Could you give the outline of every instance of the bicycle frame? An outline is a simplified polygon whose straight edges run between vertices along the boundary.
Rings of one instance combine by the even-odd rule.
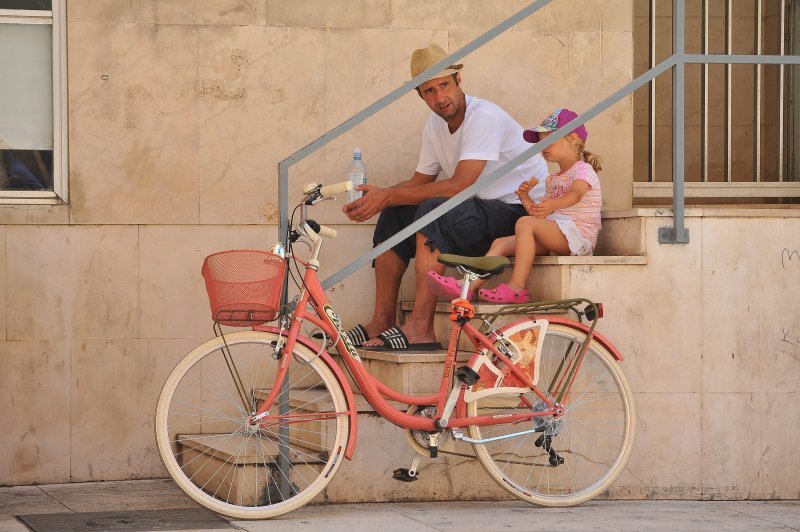
[[[437,390],[416,396],[393,389],[369,373],[318,278],[323,237],[336,237],[336,231],[306,218],[306,208],[347,189],[343,182],[325,187],[311,182],[303,187],[300,222],[286,235],[288,254],[280,245],[254,256],[268,266],[260,299],[239,296],[231,289],[235,318],[228,321],[224,299],[208,288],[217,335],[189,352],[171,372],[160,394],[155,416],[158,449],[171,476],[194,500],[214,511],[242,518],[272,518],[309,502],[327,486],[344,458],[353,459],[359,419],[354,390],[360,391],[379,416],[404,429],[414,454],[410,467],[394,470],[394,479],[415,481],[422,456],[437,457],[445,440],[468,444],[491,478],[512,496],[544,506],[565,506],[586,501],[605,491],[621,472],[630,454],[636,420],[631,390],[613,358],[622,359],[611,343],[593,331],[603,307],[583,298],[507,306],[477,315],[471,303],[459,297],[450,303],[452,325]],[[509,261],[444,255],[439,260],[464,274],[461,297],[466,297],[471,281],[499,272]],[[299,295],[287,304],[286,274],[294,262],[302,279]],[[471,344],[472,355],[465,366],[455,371],[460,342]],[[260,269],[247,264],[253,255],[232,251],[232,263],[240,256],[243,271]],[[241,326],[249,323],[255,331],[223,334],[222,325]],[[292,243],[311,243],[311,253],[295,256]],[[493,324],[500,315],[513,318],[503,326]],[[274,319],[279,312],[279,324],[259,324],[263,319]],[[305,336],[312,327],[319,342]],[[469,456],[446,448],[440,452]],[[233,288],[250,282],[245,276]]]
[[[305,262],[293,256],[292,259],[304,265],[304,287],[290,319],[291,324],[282,349],[276,383],[282,382],[286,375],[292,357],[284,355],[292,352],[297,341],[313,348],[340,377],[341,370],[328,354],[314,341],[299,334],[302,325],[306,320],[319,328],[330,338],[336,338],[335,347],[369,404],[383,417],[392,423],[403,428],[434,432],[447,428],[461,428],[471,425],[487,425],[517,423],[543,416],[558,416],[564,411],[536,387],[528,376],[509,361],[506,366],[522,382],[526,383],[547,406],[546,410],[508,416],[483,416],[467,417],[464,396],[466,386],[458,382],[450,390],[456,359],[458,339],[462,330],[475,346],[475,351],[468,365],[472,366],[483,348],[503,360],[508,358],[495,347],[491,334],[488,338],[469,323],[472,307],[466,300],[453,301],[454,314],[463,318],[454,320],[438,393],[413,397],[392,389],[370,374],[364,365],[356,349],[346,335],[340,319],[328,301],[324,290],[318,278],[316,260]],[[448,416],[453,409],[456,415],[441,426],[437,423],[441,418],[429,418],[401,411],[390,404],[390,400],[409,405],[436,407],[437,416]],[[339,378],[348,403],[348,412],[321,413],[319,416],[350,415],[352,439],[357,430],[353,392],[345,378]],[[263,423],[278,396],[280,386],[275,386],[258,411],[252,416],[253,422]],[[254,330],[277,331],[273,326],[255,326]],[[279,415],[282,420],[291,422],[292,415]],[[309,302],[314,310],[313,314],[307,310]],[[301,419],[306,420],[310,414],[303,414]]]

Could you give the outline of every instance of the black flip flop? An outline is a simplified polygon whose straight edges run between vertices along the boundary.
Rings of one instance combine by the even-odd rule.
[[[348,337],[353,345],[358,348],[362,347],[363,343],[369,340],[367,332],[363,325],[359,324],[349,330],[345,333]],[[317,332],[312,334],[313,338],[320,340],[324,337],[322,332]]]
[[[364,343],[370,339],[364,326],[358,323],[356,326],[352,328],[348,331],[346,333],[352,344],[356,347],[362,347]]]
[[[414,350],[418,351],[427,350],[440,350],[444,348],[439,342],[416,343],[409,343],[408,339],[399,327],[391,327],[377,336],[384,342],[384,346],[364,346],[365,349],[373,351],[407,351]]]

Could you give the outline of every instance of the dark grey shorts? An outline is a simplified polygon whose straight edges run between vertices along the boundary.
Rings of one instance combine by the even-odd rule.
[[[438,250],[442,253],[449,253],[470,256],[482,256],[487,252],[493,240],[500,237],[513,235],[517,219],[526,214],[523,207],[517,204],[508,204],[498,200],[485,200],[472,197],[418,231],[426,236],[426,245],[432,250]],[[373,237],[373,245],[379,244],[442,204],[448,198],[436,198],[425,201],[417,206],[400,206],[387,208],[380,214]],[[391,249],[407,264],[415,255],[417,245],[413,234]]]

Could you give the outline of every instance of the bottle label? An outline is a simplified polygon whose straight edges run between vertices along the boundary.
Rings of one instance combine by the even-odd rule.
[[[352,172],[348,175],[354,187],[366,184],[366,175],[361,172]],[[362,197],[363,192],[355,189],[348,191],[348,195],[347,202],[350,203]]]

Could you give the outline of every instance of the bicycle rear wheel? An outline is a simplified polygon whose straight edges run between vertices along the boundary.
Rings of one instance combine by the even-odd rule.
[[[567,506],[579,504],[596,497],[611,485],[623,469],[632,449],[635,429],[635,416],[631,390],[617,363],[604,347],[593,340],[576,374],[571,390],[561,401],[565,411],[562,419],[534,418],[532,422],[468,428],[473,439],[485,439],[537,429],[534,432],[474,445],[476,455],[491,477],[510,493],[531,503],[547,506]],[[574,358],[586,336],[582,331],[558,324],[550,324],[545,335],[539,369],[538,388],[547,395],[556,388],[563,362]],[[468,403],[467,408],[468,415],[501,415],[530,410],[523,399],[536,410],[543,408],[544,402],[532,392],[523,394],[496,391]]]
[[[341,387],[331,371],[316,354],[299,345],[295,348],[282,392],[259,426],[250,425],[247,420],[275,386],[279,361],[272,358],[277,335],[265,332],[245,331],[214,338],[193,350],[176,366],[163,387],[156,411],[156,437],[160,454],[171,476],[184,491],[200,504],[220,514],[243,519],[262,519],[281,515],[307,503],[326,486],[341,463],[349,431],[346,402]]]

